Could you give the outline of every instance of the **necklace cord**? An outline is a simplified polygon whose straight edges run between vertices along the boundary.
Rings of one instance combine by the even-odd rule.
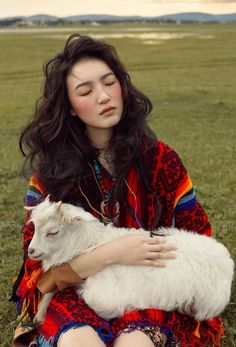
[[[109,222],[109,219],[101,213],[91,205],[89,200],[83,191],[80,185],[79,184],[79,189],[81,193],[85,199],[91,209],[95,212],[102,217],[103,220]]]
[[[93,207],[85,193],[83,191],[80,185],[79,184],[79,189],[81,193],[85,199],[89,207],[100,216],[101,216],[103,220],[105,223],[109,223],[110,222],[110,218],[105,216],[105,215]],[[129,191],[133,197],[135,201],[134,212],[134,217],[136,222],[141,229],[142,227],[142,226],[137,215],[137,199],[136,195],[131,188],[126,179],[124,179],[124,181]],[[100,192],[103,199],[104,202],[105,200],[104,195],[97,179],[96,174],[94,171],[93,167],[89,162],[88,164],[92,171],[94,179],[98,187]]]
[[[124,183],[125,182],[127,187],[129,191],[133,196],[135,200],[134,215],[135,220],[139,227],[142,228],[141,222],[139,220],[137,213],[137,199],[136,195],[131,188],[128,183],[126,179],[124,179]]]

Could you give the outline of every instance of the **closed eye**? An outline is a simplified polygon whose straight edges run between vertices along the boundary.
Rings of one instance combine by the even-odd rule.
[[[116,82],[114,81],[110,82],[105,83],[106,86],[110,86],[114,84]]]
[[[85,96],[90,94],[91,92],[91,90],[88,91],[82,94],[79,95],[81,96]]]
[[[46,238],[47,237],[53,236],[59,233],[59,230],[51,232],[49,232],[46,234]]]

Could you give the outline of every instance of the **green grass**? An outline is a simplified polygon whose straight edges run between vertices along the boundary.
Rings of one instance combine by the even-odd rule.
[[[109,38],[108,41],[114,44],[127,67],[135,84],[153,100],[154,109],[149,122],[159,137],[175,148],[182,158],[196,187],[199,200],[207,212],[213,227],[215,236],[229,248],[235,260],[236,258],[235,242],[236,210],[235,206],[236,170],[235,160],[236,90],[236,25],[172,25],[132,26],[99,26],[96,31],[105,33],[138,30],[160,32],[195,33],[204,37],[194,36],[164,41],[155,45],[147,45],[137,38]],[[22,160],[18,148],[19,132],[33,111],[36,98],[39,96],[42,79],[42,63],[62,48],[68,32],[63,32],[63,27],[61,32],[48,33],[44,32],[32,33],[0,33],[0,73],[1,77],[0,92],[0,156],[1,160],[0,173],[0,233],[1,265],[0,272],[0,346],[9,346],[14,329],[16,316],[14,305],[7,300],[11,293],[12,277],[17,274],[21,264],[22,250],[22,238],[21,231],[24,219],[23,198],[28,184],[18,176]],[[236,347],[236,305],[229,305],[223,315],[226,336],[222,343],[224,347]],[[236,289],[234,284],[231,301],[236,303]],[[91,32],[95,28],[82,26],[83,32]],[[70,32],[77,31],[81,28],[73,27]]]

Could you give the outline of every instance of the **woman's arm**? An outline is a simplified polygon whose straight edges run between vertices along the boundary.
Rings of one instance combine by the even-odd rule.
[[[49,292],[55,289],[55,285],[60,290],[72,286],[80,284],[86,278],[95,274],[104,269],[108,266],[113,264],[134,265],[146,265],[158,267],[165,267],[164,259],[174,259],[175,255],[170,252],[177,248],[173,246],[166,246],[164,238],[154,238],[143,236],[129,235],[109,242],[96,248],[92,252],[83,254],[73,259],[68,263],[53,268],[46,273],[42,275],[38,283],[39,290],[43,293]],[[158,259],[158,262],[154,261]]]
[[[109,242],[96,248],[92,252],[83,254],[74,258],[68,263],[52,268],[41,276],[37,286],[41,293],[45,294],[45,293],[53,291],[56,289],[62,290],[68,287],[80,284],[86,278],[95,274],[104,269],[108,266],[113,264],[134,265],[145,265],[159,267],[165,267],[164,259],[174,259],[175,255],[171,251],[175,250],[177,247],[165,245],[165,240],[162,238],[154,238],[143,236],[129,235]],[[157,262],[154,260],[160,260]]]
[[[105,268],[107,264],[106,256],[100,246],[89,253],[83,254],[73,259],[68,263],[63,264],[52,268],[42,275],[39,281],[37,286],[41,293],[43,294],[57,290],[62,290],[68,287],[77,285],[83,282],[83,278],[86,278],[97,273]]]
[[[46,272],[41,275],[37,284],[37,287],[42,294],[53,292],[69,287],[67,286],[72,286],[77,285],[83,281],[72,269],[69,264],[63,264],[61,265],[50,269]]]

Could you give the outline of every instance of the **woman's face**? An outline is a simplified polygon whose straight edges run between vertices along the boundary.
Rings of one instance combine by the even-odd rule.
[[[80,118],[85,123],[88,130],[105,129],[111,130],[121,120],[123,109],[123,102],[121,86],[116,76],[106,63],[101,60],[94,58],[86,58],[75,63],[67,77],[67,85],[68,95],[71,106],[71,114]]]

